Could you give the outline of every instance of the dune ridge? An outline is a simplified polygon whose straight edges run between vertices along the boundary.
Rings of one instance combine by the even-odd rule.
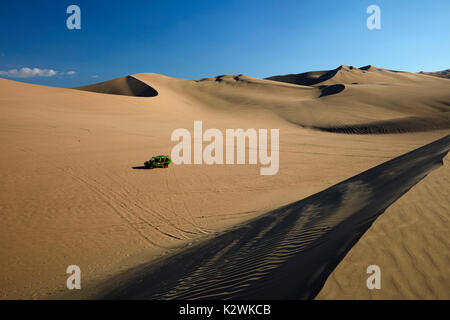
[[[419,72],[419,74],[423,74],[433,76],[449,79],[450,79],[450,69],[448,69],[444,70],[435,72],[422,72],[424,71]]]
[[[305,86],[311,86],[320,90],[320,103],[307,101],[300,102],[295,106],[284,106],[278,109],[279,113],[288,120],[301,126],[336,133],[349,133],[368,134],[414,132],[446,129],[450,128],[449,117],[450,106],[448,102],[450,98],[448,80],[435,78],[420,74],[382,69],[370,65],[359,68],[344,65],[332,70],[269,77],[265,79]],[[355,117],[355,108],[361,117]]]
[[[313,127],[313,128],[329,132],[349,134],[378,134],[401,133],[428,131],[448,129],[450,126],[450,112],[444,112],[434,115],[419,117],[413,117],[399,118],[390,120],[342,126],[330,127]]]
[[[320,84],[339,84],[366,83],[366,84],[387,81],[415,81],[423,79],[422,75],[407,72],[391,70],[380,68],[370,65],[358,68],[352,66],[342,65],[335,69],[329,70],[308,72],[296,74],[281,75],[268,77],[264,79],[295,84],[298,85],[314,86]]]
[[[376,220],[369,230],[348,253],[342,261],[330,275],[316,299],[364,299],[431,299],[448,300],[450,296],[450,278],[448,249],[450,242],[448,235],[450,224],[448,213],[450,202],[448,195],[450,184],[450,155],[444,157],[444,165],[432,172],[386,210],[386,212]],[[368,290],[365,284],[368,275],[365,271],[366,267],[373,264],[379,265],[381,272],[381,290]]]

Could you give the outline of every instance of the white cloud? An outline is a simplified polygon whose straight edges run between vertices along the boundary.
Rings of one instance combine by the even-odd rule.
[[[74,75],[77,73],[74,71],[69,71],[65,74],[70,75]]]
[[[99,75],[92,75],[92,78],[99,78]]]
[[[50,77],[54,76],[58,74],[58,72],[52,69],[48,69],[32,68],[24,67],[20,69],[15,69],[5,70],[7,71],[0,70],[0,76],[12,77],[17,78],[24,78],[37,77],[35,76],[42,77]]]

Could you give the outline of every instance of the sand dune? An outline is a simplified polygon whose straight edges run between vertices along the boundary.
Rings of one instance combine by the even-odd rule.
[[[442,164],[442,159],[450,150],[450,135],[442,139],[378,166],[305,199],[275,210],[210,240],[157,263],[126,274],[114,280],[113,289],[96,298],[115,299],[310,299],[316,296],[329,274],[351,248],[385,209],[430,172]]]
[[[447,236],[449,229],[448,209],[450,205],[448,194],[450,183],[450,160],[448,154],[442,167],[437,169],[410,190],[390,207],[386,211],[381,217],[377,219],[370,229],[350,251],[342,262],[333,272],[316,299],[449,299],[450,286],[449,281],[450,277],[448,252],[449,240]],[[368,276],[365,272],[365,268],[373,263],[379,265],[381,270],[381,290],[367,290],[365,283]]]
[[[433,76],[450,79],[450,69],[447,69],[445,70],[434,72],[419,72],[419,74],[424,74],[428,75]]]
[[[0,176],[2,180],[0,196],[0,242],[8,245],[0,247],[0,298],[84,298],[103,290],[103,282],[124,271],[173,253],[193,243],[292,202],[305,198],[370,168],[449,134],[446,122],[450,101],[447,79],[378,69],[360,70],[340,68],[334,77],[313,86],[253,78],[245,75],[225,75],[211,78],[191,80],[177,79],[155,74],[138,74],[78,90],[46,87],[0,79],[0,134],[2,141]],[[280,167],[277,176],[260,176],[258,165],[184,165],[149,171],[132,169],[157,154],[169,154],[174,143],[170,141],[171,132],[178,128],[193,129],[193,120],[202,120],[205,128],[216,128],[223,131],[228,128],[280,128]],[[409,117],[420,121],[406,124],[408,134],[338,134],[326,129],[357,126],[380,121],[395,122]],[[80,265],[83,275],[83,290],[74,292],[66,289],[66,267],[73,264]],[[345,90],[324,95],[325,87],[343,83]],[[429,131],[422,131],[423,122],[431,118]]]
[[[435,78],[424,75],[405,72],[394,71],[368,66],[359,69],[347,66],[341,66],[335,70],[271,77],[267,79],[304,85],[312,85],[316,88],[330,92],[330,94],[322,94],[323,98],[319,100],[306,101],[300,104],[284,105],[279,112],[288,120],[305,127],[310,127],[332,132],[358,133],[389,133],[434,130],[441,128],[448,128],[450,119],[448,112],[450,108],[448,103],[450,96],[448,79]]]
[[[370,84],[388,82],[398,83],[404,81],[410,82],[419,81],[423,82],[425,78],[421,74],[417,74],[406,72],[390,70],[375,67],[370,65],[359,68],[356,68],[352,66],[342,65],[337,68],[332,70],[310,72],[268,77],[267,80],[271,80],[301,85],[313,86],[320,84],[336,84],[340,83],[345,84]]]

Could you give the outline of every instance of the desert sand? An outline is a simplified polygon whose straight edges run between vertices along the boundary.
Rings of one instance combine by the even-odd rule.
[[[2,181],[0,197],[1,216],[0,233],[0,299],[49,299],[62,297],[72,299],[91,297],[114,284],[112,279],[134,268],[179,252],[184,248],[211,238],[232,227],[258,217],[270,211],[312,195],[364,171],[450,134],[450,80],[423,74],[392,71],[373,67],[357,68],[342,66],[334,70],[266,79],[258,79],[243,75],[229,75],[193,80],[182,80],[155,74],[138,74],[104,83],[73,89],[52,88],[0,79],[0,123],[2,144],[0,174]],[[276,128],[280,129],[280,170],[275,176],[259,176],[259,165],[172,165],[168,169],[146,170],[133,169],[156,154],[169,154],[174,144],[169,137],[176,128],[192,129],[194,120],[202,120],[204,128]],[[402,210],[415,201],[420,202],[410,214],[415,216],[414,236],[405,237],[410,248],[421,247],[428,233],[437,235],[427,253],[435,263],[424,261],[421,250],[408,250],[409,257],[420,264],[421,273],[431,275],[425,297],[450,297],[448,289],[442,289],[442,279],[449,283],[446,265],[448,220],[442,212],[448,211],[448,202],[430,200],[425,192],[413,192],[422,187],[420,183],[379,217],[394,220],[377,229],[378,219],[360,240],[362,245],[367,237],[385,232],[393,235],[402,219]],[[73,264],[80,266],[82,273],[82,290],[68,291],[66,287],[66,267]],[[382,238],[373,251],[397,261],[402,251],[387,245],[389,238]],[[358,248],[358,242],[330,277],[330,286],[335,279],[348,278],[348,267],[338,275],[340,266],[345,264]],[[391,297],[410,298],[406,285],[389,286]],[[341,288],[337,297],[330,288],[330,299],[357,294],[354,287]],[[424,276],[412,277],[407,280],[408,286],[419,286]],[[441,192],[446,192],[438,183],[429,182]],[[369,258],[359,255],[363,265]],[[326,296],[327,282],[322,293]]]
[[[377,218],[394,202],[428,174],[442,165],[442,159],[449,152],[450,136],[439,140],[375,167],[311,196],[267,213],[177,254],[114,278],[115,287],[96,297],[100,299],[212,299],[239,300],[312,299],[317,295],[330,273]]]

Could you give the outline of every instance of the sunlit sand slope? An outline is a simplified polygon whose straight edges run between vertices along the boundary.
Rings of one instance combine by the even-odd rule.
[[[449,213],[450,203],[449,191],[450,187],[450,160],[447,156],[442,167],[434,171],[393,204],[373,225],[370,229],[350,251],[345,258],[332,273],[317,298],[324,299],[450,299],[449,239],[450,225]],[[367,290],[366,280],[369,276],[366,272],[366,267],[373,264],[378,265],[381,270],[381,290]]]
[[[308,85],[321,90],[321,98],[315,100],[283,106],[279,111],[286,119],[300,125],[337,133],[396,133],[448,129],[450,125],[450,80],[421,74],[387,70],[370,66],[359,68],[341,66],[334,70],[270,77],[269,80],[302,85]]]

